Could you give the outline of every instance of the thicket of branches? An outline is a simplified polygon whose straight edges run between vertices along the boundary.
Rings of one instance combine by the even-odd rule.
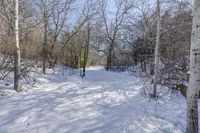
[[[83,68],[82,76],[85,76],[85,69],[87,65],[105,65],[106,70],[126,70],[128,67],[137,66],[149,76],[153,76],[153,67],[154,49],[156,41],[156,6],[155,1],[145,0],[116,0],[111,4],[109,0],[87,0],[83,1],[71,0],[60,1],[56,0],[19,0],[19,36],[22,60],[28,59],[41,61],[44,74],[46,67],[54,68],[56,64],[63,64],[72,68]],[[168,86],[172,88],[176,88],[181,85],[186,86],[188,81],[189,59],[189,52],[192,18],[190,5],[186,0],[179,1],[170,0],[166,1],[161,1],[161,33],[160,62],[159,76],[159,83]],[[14,3],[10,0],[0,0],[0,41],[1,65],[0,70],[3,74],[2,79],[8,74],[4,72],[4,68],[9,69],[7,72],[12,71],[12,66],[13,60],[12,56],[14,52]]]

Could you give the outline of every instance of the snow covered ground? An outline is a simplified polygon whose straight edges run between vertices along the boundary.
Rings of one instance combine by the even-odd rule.
[[[185,98],[178,94],[174,94],[168,93],[168,88],[160,88],[160,96],[159,100],[152,100],[145,96],[148,91],[145,86],[148,86],[149,81],[143,78],[139,77],[135,74],[107,72],[102,69],[102,67],[92,67],[88,69],[86,78],[81,78],[77,75],[69,75],[67,76],[61,72],[53,74],[50,72],[45,76],[38,76],[37,80],[37,84],[34,85],[33,89],[24,91],[18,94],[13,92],[13,95],[4,96],[0,96],[0,133],[184,133],[185,129],[186,109]],[[3,87],[4,83],[0,82],[0,88],[6,90]]]

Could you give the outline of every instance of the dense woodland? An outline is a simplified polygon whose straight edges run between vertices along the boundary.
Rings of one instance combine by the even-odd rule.
[[[199,39],[200,9],[200,0],[190,1],[186,0],[93,0],[16,0],[0,0],[0,80],[4,80],[14,73],[15,84],[14,89],[17,91],[22,91],[20,81],[25,79],[29,76],[29,72],[37,63],[42,69],[43,74],[46,74],[46,69],[52,69],[61,64],[69,68],[76,70],[80,70],[80,76],[84,78],[87,74],[87,66],[104,65],[106,71],[111,71],[118,72],[127,71],[134,73],[136,69],[152,80],[152,92],[149,97],[160,99],[156,91],[157,85],[166,86],[173,92],[179,91],[184,97],[188,97],[188,106],[187,133],[198,133],[198,108],[197,103],[199,95],[199,89],[198,76],[200,72],[198,68],[200,66],[192,67],[196,70],[191,70],[190,65],[199,65],[199,50],[197,45],[200,43]],[[190,53],[191,43],[194,43],[192,49]],[[191,56],[194,52],[195,57]]]
[[[113,11],[108,6],[106,1],[99,1],[89,0],[84,3],[84,0],[78,6],[76,0],[68,0],[63,2],[50,0],[27,1],[19,0],[19,39],[22,61],[29,59],[43,62],[43,71],[45,74],[45,68],[52,68],[57,64],[63,64],[74,69],[79,68],[84,68],[88,65],[105,65],[107,70],[120,71],[132,66],[137,66],[149,76],[153,75],[152,71],[154,62],[154,55],[156,40],[156,16],[156,3],[153,1],[130,1],[126,0],[116,1],[112,7]],[[174,1],[165,1],[160,3],[162,7],[161,12],[160,47],[160,63],[159,72],[162,77],[159,77],[159,83],[163,84],[175,89],[183,85],[188,81],[189,59],[189,54],[192,22],[191,9],[190,4],[185,1],[178,2]],[[1,53],[3,58],[10,58],[1,62],[3,68],[13,61],[12,56],[14,52],[15,35],[14,30],[14,19],[13,2],[5,1],[1,1]],[[3,75],[1,78],[5,78]]]

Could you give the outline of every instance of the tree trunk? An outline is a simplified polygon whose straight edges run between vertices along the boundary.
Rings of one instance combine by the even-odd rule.
[[[142,58],[140,61],[141,70],[144,71],[143,62]]]
[[[147,63],[145,58],[144,61],[144,72],[147,72]]]
[[[44,17],[43,15],[44,19],[44,35],[43,50],[43,74],[46,74],[46,64],[47,50],[47,36],[48,28],[47,30],[48,26],[48,12],[46,8],[44,10]]]
[[[21,69],[20,62],[20,53],[19,38],[19,30],[18,25],[19,21],[18,18],[19,20],[18,15],[18,0],[15,0],[15,42],[16,40],[14,55],[14,89],[19,92],[20,90],[21,92],[20,77],[20,73]]]
[[[91,33],[90,35],[91,31],[90,22],[89,19],[87,23],[86,36],[87,36],[85,42],[84,51],[84,55],[83,59],[84,57],[83,62],[83,70],[82,77],[86,76],[86,68],[88,60],[89,53],[90,41]]]
[[[112,43],[109,49],[107,58],[106,71],[110,71],[109,70],[111,71],[112,61],[112,53],[113,45]]]
[[[83,70],[82,77],[83,77],[87,76],[85,74],[86,68],[87,67],[83,66]]]
[[[83,70],[82,77],[86,76],[86,72],[85,74],[86,71],[86,68],[88,59],[89,49],[89,44],[88,46],[89,43],[88,41],[88,44],[86,44],[87,46],[85,46],[84,54],[83,65]]]
[[[193,18],[192,29],[191,41],[190,60],[190,72],[189,85],[187,91],[187,119],[186,132],[189,133],[198,133],[198,100],[200,81],[200,0],[194,0]]]
[[[160,2],[161,1],[157,0],[157,35],[156,40],[155,55],[155,66],[154,70],[153,85],[153,97],[156,97],[157,95],[157,89],[156,91],[157,87],[157,78],[159,63],[159,55],[160,39],[160,29],[161,25],[160,18]]]

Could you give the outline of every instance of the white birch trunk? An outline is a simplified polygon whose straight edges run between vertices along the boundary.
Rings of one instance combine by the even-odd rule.
[[[192,27],[191,43],[190,58],[190,74],[189,85],[187,91],[187,119],[186,132],[189,133],[198,133],[198,98],[200,83],[200,0],[194,0],[193,18]]]
[[[161,25],[160,18],[160,2],[161,1],[157,0],[157,35],[156,39],[155,54],[155,66],[154,70],[153,85],[153,97],[156,97],[157,95],[157,90],[156,92],[157,86],[157,78],[158,74],[159,60],[159,56],[160,40],[160,29]]]
[[[21,72],[20,67],[20,53],[19,38],[19,30],[18,25],[19,21],[18,10],[18,0],[15,0],[15,44],[14,59],[14,89],[19,92],[21,90],[20,79],[20,70]]]

